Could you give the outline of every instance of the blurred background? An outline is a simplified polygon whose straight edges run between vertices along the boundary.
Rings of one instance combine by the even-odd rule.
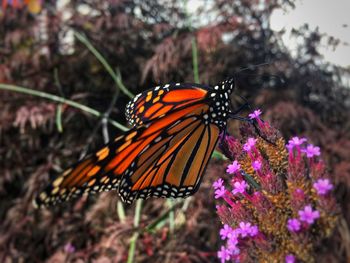
[[[160,84],[171,82],[197,82],[213,85],[228,76],[236,75],[237,89],[231,100],[237,104],[243,101],[236,95],[245,97],[254,107],[263,109],[263,118],[280,130],[286,139],[296,135],[308,137],[313,144],[320,146],[336,187],[335,191],[342,213],[334,234],[320,245],[315,253],[317,262],[348,262],[350,258],[350,113],[350,36],[349,1],[341,1],[235,0],[197,1],[171,0],[120,0],[80,1],[1,0],[0,19],[0,246],[0,262],[133,262],[215,262],[220,242],[218,232],[221,224],[215,213],[212,182],[225,173],[226,161],[212,159],[198,193],[186,201],[171,202],[163,199],[148,200],[137,205],[122,206],[115,192],[85,197],[51,209],[35,210],[32,205],[33,196],[52,178],[77,160],[86,152],[96,149],[109,139],[122,133],[117,123],[107,124],[105,116],[126,126],[124,107],[133,95]],[[78,103],[70,106],[59,102],[61,97]],[[236,121],[231,123],[231,134],[238,134]]]

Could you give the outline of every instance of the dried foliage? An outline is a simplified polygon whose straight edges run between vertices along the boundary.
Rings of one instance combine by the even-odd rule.
[[[294,31],[305,40],[297,50],[297,55],[293,58],[282,45],[280,35],[269,28],[269,17],[275,8],[293,5],[292,1],[276,0],[266,2],[222,0],[215,1],[209,10],[199,9],[194,15],[188,15],[182,1],[118,0],[109,1],[73,0],[61,8],[54,0],[44,1],[40,14],[32,14],[26,9],[8,7],[0,16],[0,83],[11,83],[63,96],[94,108],[102,112],[106,111],[115,89],[113,81],[95,57],[72,34],[72,29],[83,32],[114,68],[119,68],[125,84],[134,94],[159,83],[182,81],[193,82],[192,53],[193,37],[197,43],[199,55],[199,74],[203,83],[215,83],[247,66],[270,61],[268,66],[252,68],[236,74],[238,88],[237,93],[245,97],[253,104],[262,108],[268,120],[282,131],[283,136],[290,137],[296,134],[306,136],[323,149],[325,160],[331,169],[330,175],[335,183],[337,199],[341,206],[342,218],[335,235],[319,249],[319,262],[333,259],[346,261],[350,259],[350,236],[349,232],[350,212],[350,133],[350,94],[341,81],[350,72],[324,63],[317,49],[324,36],[305,27]],[[69,107],[63,107],[62,123],[64,132],[60,133],[56,126],[56,105],[40,99],[0,90],[0,97],[0,227],[0,261],[50,262],[71,261],[122,262],[126,260],[130,236],[133,232],[133,209],[128,207],[125,222],[121,222],[116,213],[116,195],[112,193],[86,198],[49,210],[34,210],[31,204],[34,194],[53,176],[79,158],[98,120]],[[214,260],[220,243],[216,234],[220,226],[216,220],[213,200],[207,198],[211,182],[224,171],[223,163],[213,164],[209,167],[199,193],[195,195],[187,211],[177,210],[175,233],[171,234],[168,225],[160,226],[152,233],[142,232],[137,243],[136,262],[201,262]],[[145,202],[140,229],[150,223],[167,209],[164,199]],[[124,121],[124,106],[129,99],[121,94],[111,114],[112,119]],[[91,148],[102,144],[102,136],[95,136]],[[118,131],[109,126],[111,136],[117,135]],[[211,11],[212,17],[200,21]],[[329,46],[337,42],[330,38]],[[59,86],[54,71],[58,72]]]

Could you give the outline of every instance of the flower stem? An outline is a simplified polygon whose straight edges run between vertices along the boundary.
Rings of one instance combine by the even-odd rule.
[[[129,250],[127,263],[131,263],[134,262],[134,258],[136,246],[136,243],[139,236],[139,232],[137,231],[135,231],[131,239],[130,244]],[[139,225],[141,215],[142,203],[143,200],[142,199],[138,199],[136,202],[135,212],[134,221],[134,225],[135,229],[137,229]]]

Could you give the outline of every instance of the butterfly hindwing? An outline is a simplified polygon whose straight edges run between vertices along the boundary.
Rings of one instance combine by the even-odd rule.
[[[218,127],[212,124],[206,126],[200,118],[187,118],[178,123],[167,128],[161,135],[159,140],[148,147],[134,162],[135,169],[131,169],[122,179],[119,188],[120,195],[123,201],[130,203],[135,199],[140,198],[145,199],[152,196],[161,197],[170,197],[174,198],[181,197],[187,197],[197,191],[201,179],[217,141],[219,133]]]
[[[135,126],[143,124],[155,119],[166,115],[175,110],[201,102],[205,100],[207,93],[208,87],[203,85],[195,84],[177,83],[175,84],[167,84],[163,86],[158,86],[153,89],[143,92],[135,96],[135,98],[128,103],[125,113],[128,121],[130,125]]]
[[[65,171],[51,182],[42,193],[40,193],[34,201],[36,206],[47,205],[52,205],[81,195],[85,193],[105,191],[113,190],[118,188],[121,177],[121,173],[118,173],[112,169],[108,169],[108,164],[113,160],[118,150],[125,148],[125,146],[131,144],[132,137],[141,132],[145,128],[141,128],[134,130],[130,130],[123,135],[118,137],[113,141],[95,153],[86,157]]]

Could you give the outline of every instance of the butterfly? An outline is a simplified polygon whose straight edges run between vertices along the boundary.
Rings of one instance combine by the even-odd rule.
[[[197,191],[210,158],[214,150],[221,132],[226,131],[227,121],[232,113],[230,99],[229,99],[234,87],[234,80],[230,78],[214,86],[181,83],[167,84],[161,87],[159,86],[141,93],[128,103],[125,114],[128,121],[132,128],[106,145],[98,151],[81,160],[65,171],[49,184],[34,200],[35,206],[49,206],[86,193],[95,193],[103,191],[117,190],[122,200],[127,203],[131,203],[137,198],[160,197],[173,198],[190,196]]]

